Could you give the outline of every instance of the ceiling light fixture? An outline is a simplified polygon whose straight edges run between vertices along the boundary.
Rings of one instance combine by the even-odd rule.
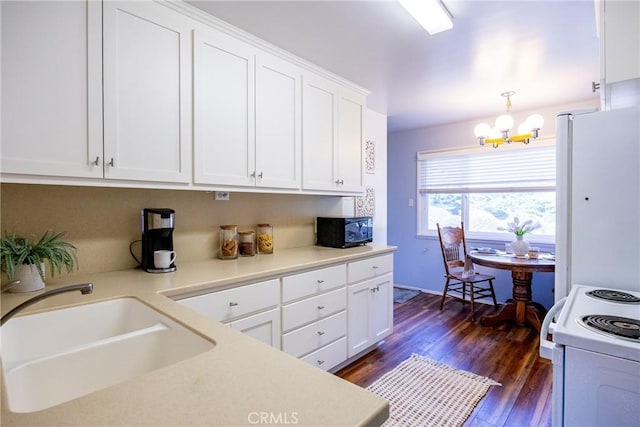
[[[511,97],[516,93],[513,91],[502,92],[500,95],[507,98],[506,107],[506,113],[497,117],[493,129],[488,123],[481,123],[476,126],[474,130],[475,134],[481,145],[490,144],[495,148],[505,143],[520,142],[527,144],[533,139],[538,138],[540,129],[544,123],[544,118],[539,114],[533,114],[528,117],[525,122],[519,125],[517,135],[510,136],[509,132],[513,126],[514,122],[512,117],[508,114],[511,108]]]
[[[453,19],[446,8],[440,0],[399,0],[399,2],[428,33],[432,35],[453,28]]]

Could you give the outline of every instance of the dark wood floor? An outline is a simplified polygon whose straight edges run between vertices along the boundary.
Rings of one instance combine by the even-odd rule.
[[[471,323],[468,303],[465,307],[458,301],[448,298],[443,311],[439,310],[440,296],[423,293],[403,304],[394,304],[394,333],[372,352],[356,362],[338,371],[337,375],[364,388],[414,353],[425,356],[457,368],[488,377],[502,384],[491,388],[466,422],[465,426],[551,426],[551,392],[552,370],[550,361],[539,358],[538,351],[539,336],[534,329],[507,323],[496,327],[482,327],[477,320],[482,314],[494,312],[492,305],[476,304],[476,323]]]

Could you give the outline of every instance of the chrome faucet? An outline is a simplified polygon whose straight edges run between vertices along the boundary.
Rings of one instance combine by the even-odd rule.
[[[93,283],[84,283],[82,284],[70,285],[48,291],[35,296],[23,302],[5,314],[0,319],[0,326],[1,326],[17,313],[25,308],[42,300],[59,294],[74,291],[80,291],[84,295],[89,294],[93,292]]]
[[[3,293],[6,291],[7,291],[20,284],[22,282],[19,280],[15,280],[8,282],[1,285],[0,292]]]

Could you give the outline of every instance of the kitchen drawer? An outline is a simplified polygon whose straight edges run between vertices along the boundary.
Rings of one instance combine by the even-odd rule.
[[[382,275],[389,272],[393,271],[393,255],[391,254],[369,258],[360,261],[350,262],[348,265],[348,283],[352,283]]]
[[[318,320],[343,310],[346,308],[346,288],[342,288],[337,290],[287,305],[282,306],[282,327],[284,332]]]
[[[328,344],[339,338],[346,336],[347,320],[346,312],[344,311],[283,335],[282,342],[283,350],[288,353],[296,357],[300,357]]]
[[[282,297],[284,303],[323,292],[329,290],[334,289],[346,284],[346,264],[319,269],[299,274],[284,277],[282,288],[283,292]]]
[[[346,337],[342,338],[300,359],[326,371],[341,363],[347,359],[347,354]]]
[[[256,312],[277,306],[279,302],[279,278],[253,284],[242,286],[225,290],[178,300],[178,302],[202,314],[219,321],[227,321]]]

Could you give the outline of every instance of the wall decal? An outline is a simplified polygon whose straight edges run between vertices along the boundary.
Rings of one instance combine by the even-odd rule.
[[[359,196],[355,197],[356,201],[355,212],[356,210],[356,216],[375,216],[375,189],[372,187],[367,187],[366,191],[364,196]]]
[[[365,169],[366,173],[373,174],[375,173],[375,141],[371,140],[367,140],[365,143]]]

